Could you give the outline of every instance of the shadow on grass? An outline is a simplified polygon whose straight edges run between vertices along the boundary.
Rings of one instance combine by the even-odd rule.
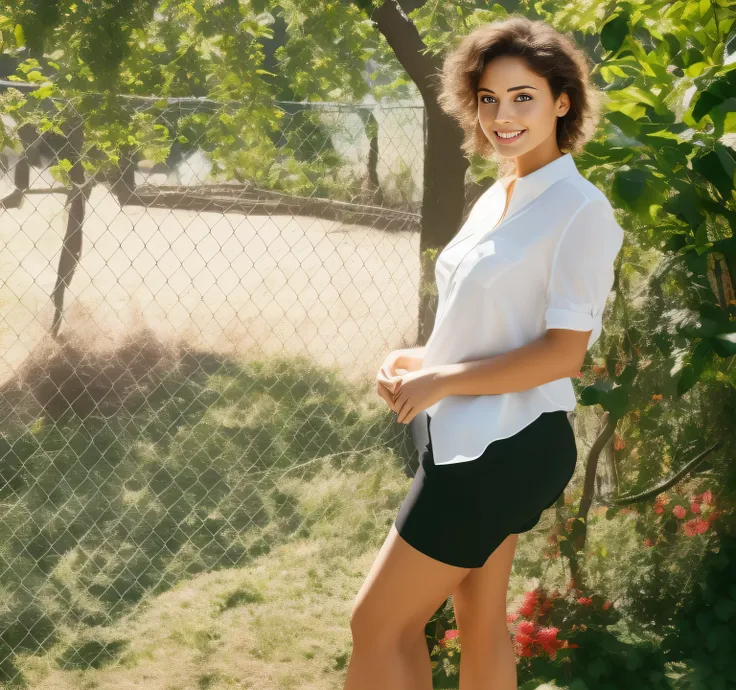
[[[394,453],[407,469],[413,449],[407,427],[397,429],[392,414],[376,395],[374,380],[357,385],[305,358],[273,357],[248,362],[194,350],[183,344],[165,346],[145,330],[130,336],[115,352],[96,353],[70,342],[44,344],[0,392],[0,502],[0,571],[5,603],[0,616],[0,680],[20,682],[12,654],[46,650],[58,642],[59,626],[84,636],[85,647],[69,646],[56,659],[77,666],[89,658],[114,655],[124,646],[89,639],[89,628],[111,624],[145,597],[159,594],[195,573],[246,564],[294,534],[308,537],[312,516],[298,513],[297,501],[278,487],[285,477],[308,481],[328,463],[335,470],[364,471],[368,451]]]

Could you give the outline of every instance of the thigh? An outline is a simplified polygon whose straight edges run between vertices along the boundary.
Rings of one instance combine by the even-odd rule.
[[[518,538],[518,534],[511,534],[492,553],[482,567],[474,569],[456,586],[452,593],[452,600],[457,624],[460,632],[461,642],[471,642],[475,639],[486,639],[498,631],[506,629],[506,610],[509,581]]]
[[[373,644],[379,639],[391,644],[414,641],[427,622],[448,597],[458,584],[468,573],[470,569],[443,563],[422,553],[403,540],[393,524],[358,594],[352,610],[350,622],[355,640],[364,639]]]

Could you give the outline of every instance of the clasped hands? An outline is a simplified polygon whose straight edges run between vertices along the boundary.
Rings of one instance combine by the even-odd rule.
[[[443,380],[438,370],[432,367],[411,371],[397,367],[397,360],[389,356],[380,368],[376,377],[378,394],[387,402],[389,406],[397,415],[397,422],[408,424],[420,412],[430,407],[446,395],[443,389]]]

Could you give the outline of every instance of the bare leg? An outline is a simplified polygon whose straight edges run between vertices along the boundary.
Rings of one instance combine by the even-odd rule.
[[[344,690],[431,690],[431,668],[424,633],[425,624],[472,569],[446,564],[431,558],[417,550],[401,538],[394,525],[390,530],[357,597],[351,614],[350,623],[353,640],[353,651],[345,679]]]
[[[506,603],[512,564],[518,538],[518,534],[510,534],[491,555],[483,567],[472,571],[453,591],[453,603],[458,625],[461,648],[460,677],[459,690],[518,690],[516,661],[506,618]]]
[[[433,690],[432,674],[432,670],[429,652],[423,629],[409,651],[409,661],[412,672],[412,684],[408,685],[406,690]]]
[[[487,634],[477,633],[465,642],[461,641],[462,649],[460,667],[460,690],[517,690],[518,685],[516,661],[510,636],[506,625],[493,630],[489,629]]]

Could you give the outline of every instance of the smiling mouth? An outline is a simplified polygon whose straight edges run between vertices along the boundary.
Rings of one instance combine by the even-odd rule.
[[[518,133],[516,136],[511,137],[505,136],[507,137],[501,137],[498,131],[494,131],[495,137],[497,141],[502,142],[512,142],[517,140],[526,132],[526,128]]]

